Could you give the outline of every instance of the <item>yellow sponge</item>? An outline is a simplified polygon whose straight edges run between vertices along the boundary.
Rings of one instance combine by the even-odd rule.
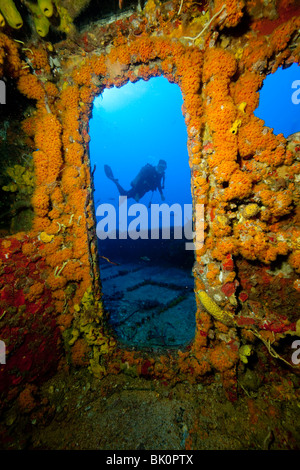
[[[4,27],[5,25],[5,19],[1,13],[0,14],[0,27]]]
[[[43,13],[39,5],[40,4],[36,4],[29,2],[28,6],[31,11],[33,15],[33,22],[34,22],[37,33],[42,37],[44,37],[48,34],[50,26],[50,23],[48,19]]]
[[[49,18],[53,15],[53,7],[52,0],[38,0],[38,4],[41,10],[46,17]]]
[[[201,290],[200,290],[196,292],[202,304],[208,312],[209,313],[217,320],[229,326],[233,325],[233,314],[224,311],[211,299],[205,291]]]
[[[3,16],[6,20],[9,25],[10,26],[15,29],[20,29],[23,25],[23,21],[21,16],[15,5],[13,0],[0,0],[0,10]]]

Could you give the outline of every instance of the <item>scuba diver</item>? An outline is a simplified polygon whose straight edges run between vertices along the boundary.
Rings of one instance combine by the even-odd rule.
[[[152,195],[157,188],[159,192],[163,201],[165,200],[162,190],[164,189],[165,177],[165,172],[167,165],[165,160],[160,160],[155,168],[152,164],[146,164],[140,171],[136,177],[131,183],[131,189],[127,190],[123,189],[121,185],[119,184],[118,179],[114,178],[111,168],[107,165],[104,165],[104,170],[107,177],[116,184],[117,187],[121,196],[126,196],[129,198],[133,198],[137,203],[147,192],[152,191]],[[151,204],[151,200],[149,204]]]

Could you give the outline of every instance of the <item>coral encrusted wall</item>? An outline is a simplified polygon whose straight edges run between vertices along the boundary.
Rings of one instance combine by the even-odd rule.
[[[299,194],[300,142],[295,135],[287,140],[281,134],[276,136],[254,113],[259,101],[259,90],[267,74],[275,72],[280,65],[300,62],[300,9],[297,0],[218,0],[206,2],[148,0],[143,8],[125,10],[105,21],[85,21],[85,25],[77,30],[73,24],[74,12],[67,15],[70,1],[60,10],[60,1],[46,2],[46,31],[37,29],[24,39],[15,40],[22,29],[21,23],[5,23],[5,13],[0,2],[3,21],[0,36],[0,77],[26,100],[26,110],[17,118],[18,126],[10,119],[1,135],[2,144],[20,140],[32,165],[11,164],[6,175],[11,176],[4,189],[17,195],[21,185],[32,205],[33,216],[31,228],[13,233],[2,231],[0,255],[0,338],[6,344],[7,362],[0,366],[0,393],[7,400],[14,398],[27,383],[38,383],[66,364],[87,367],[98,377],[118,373],[125,368],[133,368],[136,374],[168,380],[200,381],[207,376],[220,375],[230,398],[234,397],[237,370],[258,347],[264,348],[266,361],[277,361],[278,371],[282,366],[294,368],[289,356],[279,355],[275,350],[282,340],[299,334],[300,246]],[[204,204],[205,246],[195,252],[194,276],[197,305],[195,339],[184,351],[156,353],[121,349],[106,324],[102,306],[93,203],[93,186],[89,160],[89,123],[94,98],[106,88],[153,77],[160,75],[178,84],[184,100],[183,111],[188,133],[188,146],[193,204]],[[59,11],[65,36],[53,42],[48,37],[48,20],[54,13],[48,10],[49,4]],[[73,2],[80,11],[87,2]]]

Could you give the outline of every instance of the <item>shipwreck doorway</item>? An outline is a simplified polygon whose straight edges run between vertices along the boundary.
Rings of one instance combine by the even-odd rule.
[[[192,211],[191,180],[187,148],[187,132],[181,108],[183,103],[180,88],[163,77],[156,77],[146,81],[140,80],[136,83],[128,83],[121,88],[108,89],[94,100],[93,114],[90,124],[90,153],[91,165],[94,170],[94,202],[96,214],[100,272],[104,307],[108,313],[109,323],[123,347],[178,349],[193,341],[195,334],[195,317],[196,307],[192,269],[194,261],[194,253],[192,247]],[[159,190],[149,190],[139,198],[130,197],[120,192],[119,184],[126,190],[130,189],[140,170],[148,165],[157,170],[157,166],[162,160],[166,162],[164,187],[161,195]]]

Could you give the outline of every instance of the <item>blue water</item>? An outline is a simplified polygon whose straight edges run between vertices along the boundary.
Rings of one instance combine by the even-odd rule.
[[[145,81],[141,80],[134,84],[128,83],[120,88],[105,89],[102,95],[97,97],[94,102],[93,115],[90,121],[90,155],[92,168],[96,165],[94,180],[95,191],[94,200],[96,209],[100,204],[112,204],[117,210],[119,202],[119,194],[115,184],[106,177],[103,169],[104,164],[108,164],[124,189],[130,189],[130,183],[145,164],[149,163],[155,166],[161,158],[167,162],[164,196],[166,205],[180,204],[182,208],[182,222],[187,215],[188,209],[184,214],[184,204],[192,205],[187,146],[187,132],[182,111],[183,99],[179,85],[169,83],[163,76]],[[148,207],[150,201],[154,204],[163,204],[159,192],[155,191],[153,195],[150,191],[138,202]],[[133,200],[128,200],[128,208],[136,202]]]
[[[282,133],[286,138],[292,134],[300,131],[300,66],[296,63],[286,69],[279,68],[274,74],[269,74],[264,81],[262,88],[259,93],[260,95],[259,105],[254,114],[265,122],[265,125],[273,129],[276,135]]]

